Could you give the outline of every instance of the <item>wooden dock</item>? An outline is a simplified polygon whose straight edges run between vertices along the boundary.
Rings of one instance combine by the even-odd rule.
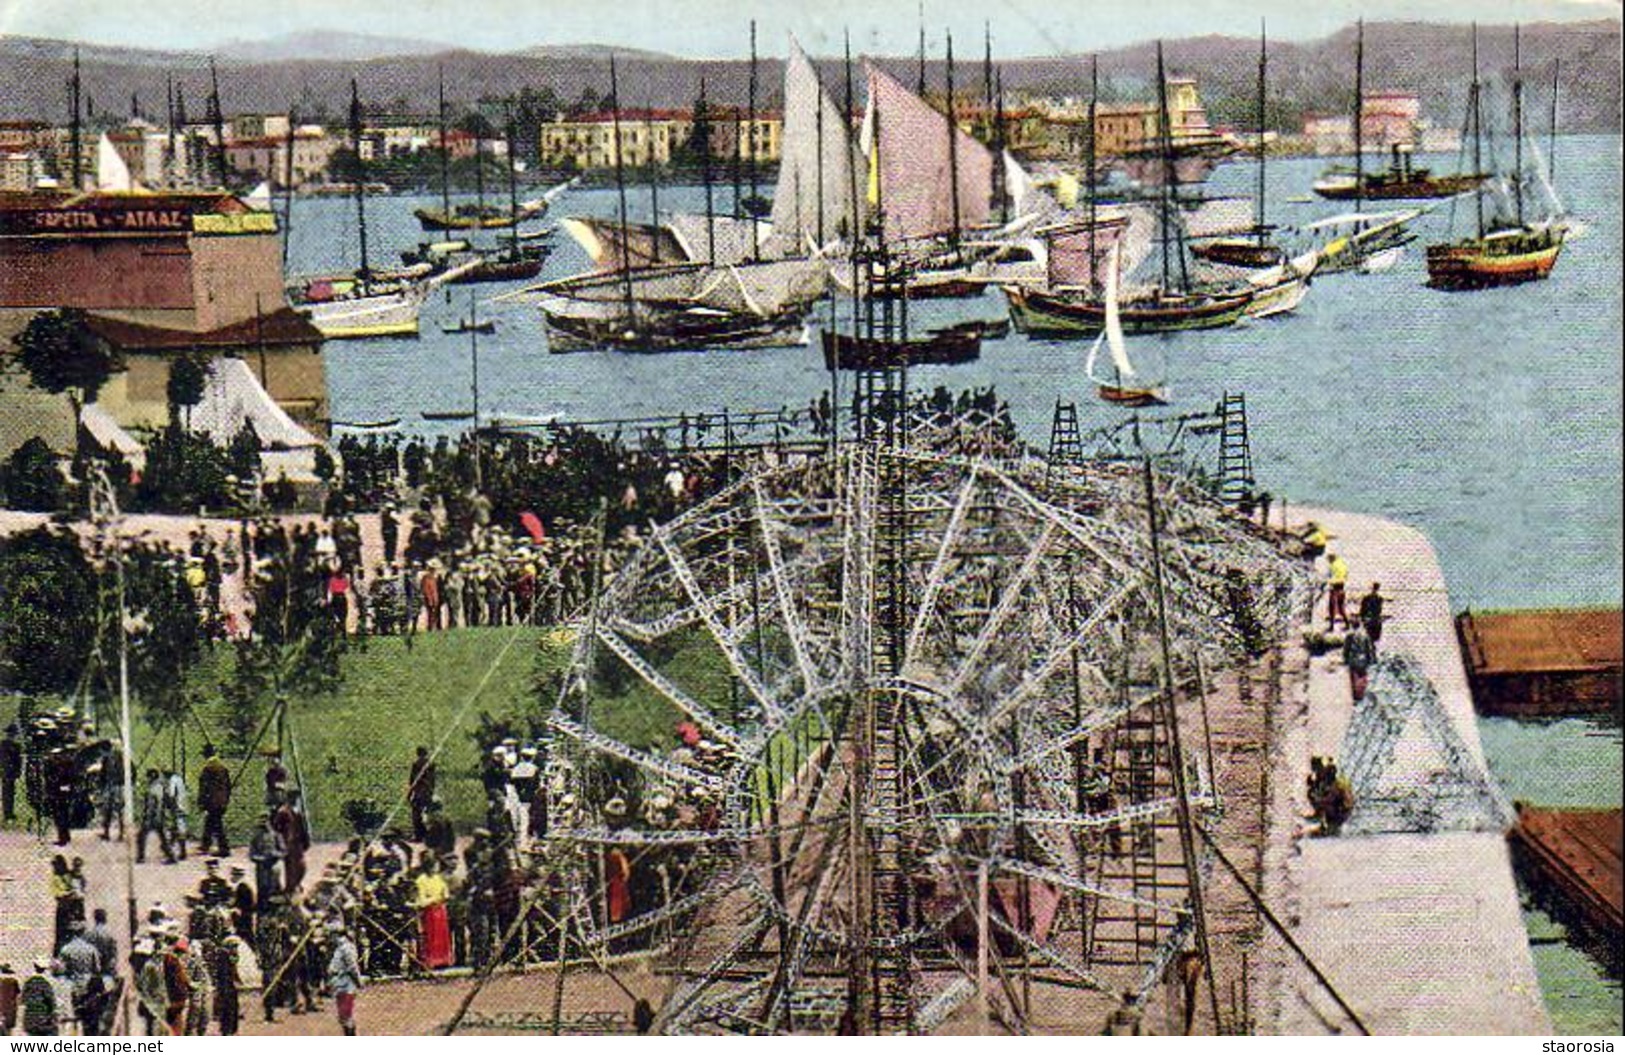
[[[1461,613],[1456,620],[1456,629],[1476,708],[1484,715],[1530,718],[1621,714],[1622,638],[1621,609],[1596,608],[1592,609],[1552,609]]]
[[[1622,844],[1625,840],[1625,820],[1620,809],[1545,809],[1518,803],[1518,822],[1510,836],[1523,852],[1532,873],[1527,879],[1543,886],[1573,908],[1584,924],[1617,947],[1622,935]]]

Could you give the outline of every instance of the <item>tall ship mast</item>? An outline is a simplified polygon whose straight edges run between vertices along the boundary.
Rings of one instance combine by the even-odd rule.
[[[1478,186],[1475,195],[1475,234],[1461,240],[1432,245],[1427,248],[1428,286],[1452,292],[1515,285],[1543,279],[1551,273],[1563,248],[1569,228],[1547,172],[1535,166],[1543,201],[1532,200],[1525,162],[1538,153],[1531,142],[1526,143],[1523,76],[1521,66],[1521,29],[1514,27],[1514,63],[1510,101],[1513,132],[1513,160],[1508,168]],[[1483,87],[1478,74],[1476,26],[1474,27],[1473,74],[1469,96],[1469,112],[1475,165],[1483,156]],[[1538,220],[1530,217],[1536,209],[1543,213]],[[1556,106],[1552,111],[1555,143]]]

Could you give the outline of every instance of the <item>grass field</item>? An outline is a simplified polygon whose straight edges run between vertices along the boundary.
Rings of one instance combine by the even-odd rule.
[[[343,681],[333,694],[289,699],[285,763],[298,766],[317,839],[346,839],[353,831],[342,810],[349,800],[371,798],[387,810],[400,803],[416,746],[438,747],[438,792],[460,833],[484,823],[484,800],[479,779],[479,749],[472,736],[482,715],[536,729],[555,702],[538,698],[537,680],[566,666],[574,643],[564,631],[538,628],[462,628],[414,637],[369,638],[365,652],[353,645],[343,656]],[[639,749],[662,751],[675,746],[675,726],[685,715],[606,649],[601,648],[588,722],[598,731]],[[194,794],[204,743],[228,744],[226,717],[218,688],[233,663],[230,649],[219,648],[189,673],[188,680],[200,702],[184,726],[154,730],[142,721],[135,728],[138,786],[145,766],[176,765],[185,771]],[[721,722],[738,726],[733,710],[745,703],[715,642],[699,628],[671,635],[649,655],[664,675],[695,700],[708,702]],[[809,715],[768,740],[763,767],[755,775],[758,804],[764,808],[774,788],[784,786],[828,733]],[[224,751],[238,786],[227,819],[228,834],[240,845],[261,811],[265,757]],[[0,697],[0,725],[11,720],[17,700]],[[394,823],[407,828],[410,815],[402,808]],[[104,720],[104,735],[117,736],[113,725]],[[274,728],[262,744],[276,744]],[[194,808],[194,831],[202,824]]]
[[[556,633],[538,628],[466,628],[416,636],[409,650],[404,638],[374,638],[365,652],[352,647],[343,658],[344,680],[334,694],[289,700],[287,726],[291,746],[296,748],[317,838],[348,837],[351,828],[340,813],[346,800],[370,796],[388,809],[401,799],[415,747],[445,744],[438,761],[440,793],[460,832],[469,830],[484,818],[483,800],[477,777],[478,752],[471,735],[482,711],[498,719],[539,719],[547,712],[533,688],[538,675],[566,663],[570,645]],[[148,764],[183,763],[194,791],[205,738],[222,745],[227,740],[217,684],[231,662],[229,650],[222,649],[190,674],[204,700],[184,729],[154,732],[142,722],[134,732],[137,756]],[[240,844],[262,805],[264,761],[256,756],[247,761],[228,759],[235,773],[241,773],[228,818],[228,833]],[[0,725],[11,720],[17,701],[0,698]],[[405,826],[410,818],[403,811],[398,821]]]

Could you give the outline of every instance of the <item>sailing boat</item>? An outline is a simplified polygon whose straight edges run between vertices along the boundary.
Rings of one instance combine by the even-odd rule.
[[[1165,153],[1163,179],[1159,183],[1158,215],[1161,264],[1161,282],[1129,293],[1113,309],[1126,333],[1146,333],[1218,328],[1232,325],[1245,314],[1257,291],[1248,283],[1193,283],[1184,253],[1185,233],[1176,195],[1177,179],[1171,151]],[[1085,287],[1052,285],[1046,290],[1009,285],[1004,287],[1015,328],[1031,335],[1064,337],[1099,334],[1107,323],[1107,305],[1092,284]],[[1170,141],[1167,83],[1160,41],[1157,52],[1161,140],[1166,147]],[[1114,257],[1115,263],[1107,267],[1108,280],[1122,270],[1120,258]],[[1054,275],[1057,246],[1053,236],[1050,245],[1051,271]],[[1091,241],[1097,243],[1105,231],[1090,228]],[[1091,278],[1096,261],[1091,251]],[[1076,238],[1075,230],[1061,232]]]
[[[356,168],[354,187],[361,266],[353,275],[323,277],[296,284],[289,290],[289,300],[329,340],[384,336],[417,336],[420,309],[438,282],[458,273],[455,269],[429,280],[408,277],[386,278],[375,274],[369,264],[366,218],[366,173],[360,150],[362,111],[356,82],[352,79],[350,128]]]
[[[1105,303],[1105,325],[1093,344],[1086,360],[1085,373],[1097,385],[1097,392],[1102,400],[1122,406],[1141,407],[1167,404],[1171,400],[1167,387],[1138,385],[1132,383],[1138,376],[1128,356],[1119,314],[1118,295],[1119,245],[1114,244],[1110,252],[1106,276]],[[1095,375],[1095,366],[1103,343],[1107,344],[1114,366],[1115,377],[1110,383]]]
[[[1220,263],[1250,259],[1251,263],[1240,265],[1248,270],[1247,280],[1255,292],[1246,309],[1247,317],[1262,318],[1289,313],[1299,306],[1307,294],[1311,277],[1319,263],[1319,252],[1313,249],[1289,259],[1281,248],[1268,241],[1266,167],[1267,35],[1261,23],[1258,71],[1257,116],[1258,165],[1255,197],[1256,221],[1251,238],[1238,245],[1234,242],[1229,243],[1232,253],[1229,260],[1224,259],[1225,254],[1209,254],[1209,262]]]
[[[478,283],[529,279],[538,276],[553,247],[539,242],[522,243],[515,230],[505,244],[493,252],[479,251],[479,260],[473,267],[450,281],[456,283]],[[503,162],[506,169],[510,212],[517,222],[520,210],[516,188],[516,176],[511,156]],[[514,127],[510,113],[506,125],[506,132],[510,145],[514,142]],[[478,199],[482,207],[484,202],[484,183],[482,175],[477,181]],[[480,161],[480,151],[476,149],[476,160]]]
[[[1569,232],[1549,179],[1543,180],[1549,213],[1541,220],[1532,221],[1526,216],[1524,156],[1523,88],[1521,66],[1520,32],[1515,26],[1512,107],[1515,158],[1511,171],[1501,180],[1479,187],[1476,197],[1477,236],[1427,247],[1428,286],[1445,290],[1472,290],[1525,283],[1546,278],[1554,267]],[[1476,25],[1473,41],[1473,79],[1469,97],[1469,119],[1472,125],[1474,165],[1477,169],[1482,156],[1482,88],[1478,74]],[[1506,204],[1502,192],[1495,215],[1486,220],[1484,199],[1487,186],[1500,192],[1504,183],[1510,184],[1513,213],[1509,218],[1498,210]]]
[[[1257,178],[1255,196],[1255,220],[1252,231],[1241,237],[1224,237],[1192,245],[1191,254],[1199,259],[1230,266],[1255,269],[1272,268],[1285,261],[1285,252],[1267,238],[1270,230],[1266,222],[1266,177],[1267,155],[1266,128],[1267,40],[1261,27],[1258,70],[1255,131],[1257,152]]]
[[[1353,145],[1353,175],[1348,187],[1354,204],[1353,212],[1325,219],[1305,226],[1311,235],[1327,239],[1320,246],[1319,271],[1326,273],[1345,272],[1376,273],[1390,270],[1400,259],[1406,246],[1417,237],[1407,227],[1423,210],[1402,210],[1371,214],[1362,210],[1367,183],[1364,172],[1363,112],[1364,92],[1364,42],[1363,19],[1357,23],[1355,65],[1356,76],[1352,117]],[[1325,197],[1342,195],[1326,195],[1322,186],[1314,188]]]
[[[808,310],[827,289],[830,269],[822,258],[745,262],[716,266],[704,263],[683,263],[635,268],[624,257],[614,272],[595,271],[531,287],[521,293],[538,301],[548,328],[550,350],[555,352],[604,347],[647,352],[715,348],[754,348],[805,344],[808,337],[803,321]],[[628,244],[626,182],[619,150],[614,165],[622,246]],[[611,57],[611,97],[615,142],[622,142],[616,66]]]

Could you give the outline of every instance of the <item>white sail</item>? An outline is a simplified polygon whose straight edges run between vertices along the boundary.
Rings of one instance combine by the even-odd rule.
[[[103,191],[131,191],[137,188],[128,167],[107,135],[103,134],[100,138],[98,144],[97,175],[97,189]]]
[[[269,211],[272,207],[272,193],[270,183],[262,180],[243,200],[252,210],[261,211]]]
[[[785,68],[783,131],[781,137],[781,164],[773,202],[772,223],[774,234],[794,247],[788,250],[797,253],[809,243],[822,247],[830,242],[840,230],[862,229],[863,217],[853,211],[854,174],[859,164],[846,117],[826,92],[810,59],[792,36]]]
[[[1121,379],[1126,381],[1136,376],[1127,354],[1119,311],[1117,246],[1114,242],[1106,271],[1105,308],[1105,323],[1104,334],[1116,369]]]

